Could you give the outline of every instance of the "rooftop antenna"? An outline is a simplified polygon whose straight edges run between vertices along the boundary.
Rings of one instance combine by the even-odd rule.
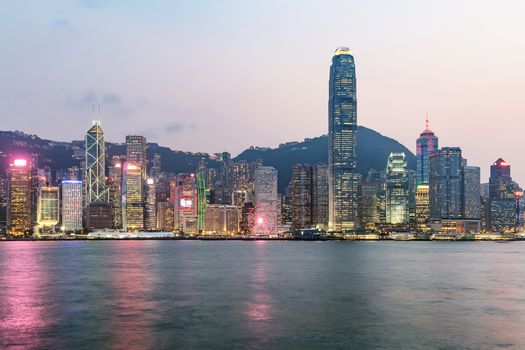
[[[426,119],[425,124],[426,122],[426,127],[427,131],[429,129],[429,125],[428,112],[426,112]]]
[[[99,119],[98,117],[99,126],[101,123],[101,106],[99,103],[98,108]]]

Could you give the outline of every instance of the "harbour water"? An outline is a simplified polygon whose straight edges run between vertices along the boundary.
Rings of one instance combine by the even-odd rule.
[[[154,241],[36,241],[0,242],[0,347],[68,349],[140,348],[193,349],[433,349],[525,349],[525,242],[375,242],[209,241]]]

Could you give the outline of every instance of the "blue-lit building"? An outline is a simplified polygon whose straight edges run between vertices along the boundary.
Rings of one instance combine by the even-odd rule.
[[[420,135],[416,142],[416,159],[417,163],[416,178],[416,185],[428,185],[430,176],[429,167],[429,158],[432,153],[438,151],[438,139],[435,135],[429,128],[428,115],[426,121],[426,128]]]
[[[357,117],[356,80],[354,59],[351,50],[345,47],[340,47],[335,51],[330,69],[329,92],[329,196],[329,230],[336,231],[348,229],[353,229],[357,227],[358,199],[358,187],[359,175],[356,170]]]
[[[429,178],[430,220],[436,220],[460,219],[464,218],[464,193],[463,162],[462,153],[460,147],[443,147],[443,148],[429,155]]]

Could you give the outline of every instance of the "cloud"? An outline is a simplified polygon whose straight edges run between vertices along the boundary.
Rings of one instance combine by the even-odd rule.
[[[139,133],[149,138],[156,138],[163,135],[168,135],[179,134],[186,131],[196,129],[197,125],[193,122],[188,123],[186,122],[175,121],[167,124],[163,126],[157,128],[153,128],[142,131]]]
[[[70,32],[74,31],[74,27],[71,22],[68,21],[63,19],[57,19],[59,20],[55,20],[50,23],[50,26],[52,30],[68,32]]]
[[[105,0],[80,0],[80,5],[86,8],[96,8],[101,7],[107,3],[109,1]]]
[[[131,101],[126,101],[118,94],[113,92],[97,93],[89,89],[86,92],[77,97],[67,97],[64,102],[65,106],[70,109],[80,111],[86,111],[94,109],[92,108],[98,109],[99,104],[102,111],[106,110],[111,112],[112,115],[117,116],[127,116],[145,108],[150,105],[150,101],[146,99],[130,102]]]

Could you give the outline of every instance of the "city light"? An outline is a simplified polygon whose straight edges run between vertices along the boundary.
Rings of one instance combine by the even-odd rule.
[[[27,166],[27,160],[25,159],[15,159],[13,164],[15,165],[13,166],[20,167]]]
[[[264,221],[262,217],[258,217],[260,218],[257,218],[257,223],[258,225],[262,225]]]

